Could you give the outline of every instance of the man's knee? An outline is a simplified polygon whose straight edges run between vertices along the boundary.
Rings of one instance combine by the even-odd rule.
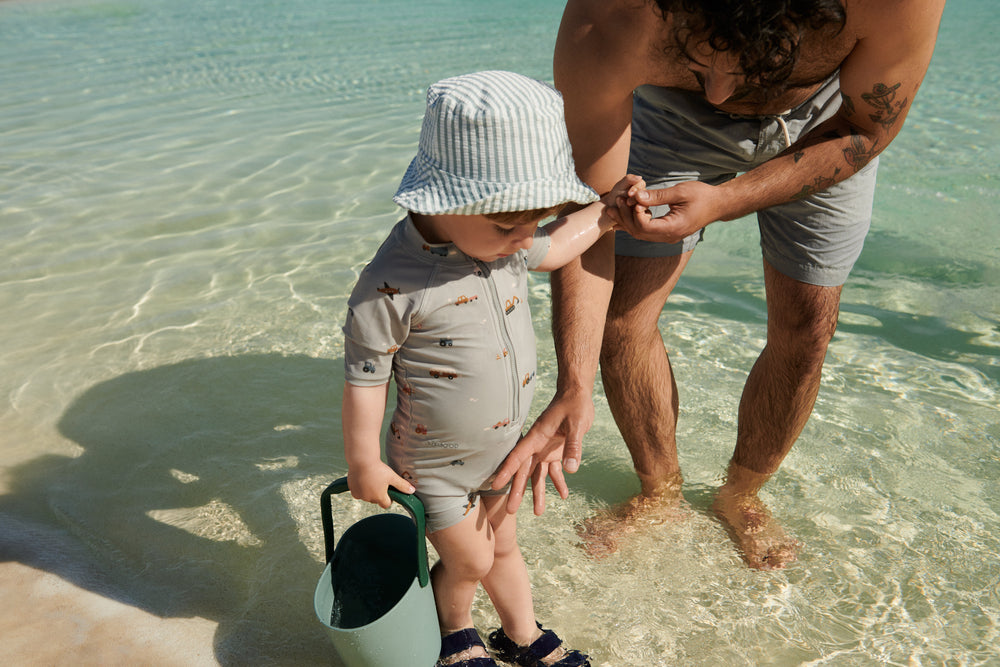
[[[805,284],[783,275],[767,265],[765,271],[765,279],[768,303],[768,344],[781,346],[796,354],[822,358],[836,330],[839,310],[841,286],[830,287]]]
[[[613,310],[608,312],[605,323],[602,345],[600,355],[600,361],[603,368],[614,369],[632,357],[634,351],[648,348],[651,336],[659,337],[658,319],[651,319],[633,311],[619,311]]]
[[[603,338],[606,347],[608,343],[614,343],[620,340],[633,338],[637,335],[640,328],[640,323],[637,314],[633,311],[622,311],[614,308],[610,308],[606,315]],[[649,326],[645,324],[641,326]]]
[[[691,253],[687,254],[677,257],[650,258],[616,257],[616,268],[615,283],[605,321],[601,358],[602,363],[613,365],[624,356],[647,351],[660,340],[659,323],[660,314]]]
[[[826,353],[837,327],[838,308],[802,310],[789,317],[774,317],[768,321],[768,347],[797,366],[805,368],[810,367],[818,369],[822,367]]]

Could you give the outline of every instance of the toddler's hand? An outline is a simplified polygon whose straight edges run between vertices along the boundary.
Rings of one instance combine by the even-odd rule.
[[[628,230],[643,221],[651,219],[648,209],[644,206],[638,203],[635,197],[638,192],[645,191],[646,184],[642,178],[636,175],[629,174],[617,183],[602,199],[603,203],[608,207],[607,212],[615,222],[615,228]]]
[[[415,492],[414,486],[400,476],[381,460],[370,465],[350,467],[348,471],[348,486],[354,498],[374,503],[385,509],[390,508],[391,502],[388,492],[390,486],[403,493],[410,494]]]
[[[614,195],[618,224],[616,228],[622,229],[631,233],[651,220],[652,216],[648,208],[637,201],[638,193],[646,191],[646,185],[643,179],[636,175],[629,174],[615,185],[609,195]]]

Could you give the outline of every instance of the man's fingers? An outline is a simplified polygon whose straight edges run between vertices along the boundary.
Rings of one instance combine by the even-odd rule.
[[[545,478],[548,467],[544,464],[538,464],[534,469],[531,476],[533,500],[533,508],[535,516],[540,516],[544,513],[545,507],[545,497],[546,485]]]
[[[563,472],[563,467],[560,462],[556,461],[549,464],[549,475],[558,494],[564,500],[568,497],[569,491]]]
[[[570,432],[566,434],[564,445],[562,461],[562,466],[568,473],[574,473],[578,471],[582,457],[582,442],[583,436],[589,428],[590,425],[579,422],[574,422],[570,424]],[[559,471],[561,476],[562,470]]]
[[[652,190],[642,189],[636,192],[634,198],[638,203],[646,207],[650,207],[672,203],[677,199],[674,195],[673,188],[661,188]]]
[[[531,469],[532,459],[530,458],[518,468],[511,481],[511,487],[508,496],[506,509],[509,514],[515,514],[522,502],[524,493],[526,489]]]
[[[498,470],[492,485],[493,490],[498,490],[504,487],[515,475],[525,463],[529,462],[534,453],[534,446],[531,431],[524,438],[523,437],[508,455],[503,463]],[[523,487],[519,490],[523,493]]]

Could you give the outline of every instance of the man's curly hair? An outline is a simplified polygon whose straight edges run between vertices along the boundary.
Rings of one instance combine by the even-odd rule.
[[[654,0],[663,15],[670,13],[682,21],[675,33],[678,47],[686,52],[690,42],[706,42],[713,50],[729,52],[738,55],[740,68],[747,81],[765,88],[781,87],[791,74],[798,56],[800,39],[806,30],[832,29],[837,32],[843,29],[847,16],[840,0]]]

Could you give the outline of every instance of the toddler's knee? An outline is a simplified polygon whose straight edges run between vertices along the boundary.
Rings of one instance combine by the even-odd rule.
[[[480,581],[489,573],[493,566],[494,556],[492,552],[480,551],[478,550],[474,552],[471,551],[454,560],[450,565],[458,576],[463,579]]]
[[[507,558],[516,557],[521,557],[521,552],[516,540],[497,540],[494,547],[494,562],[503,560]]]

